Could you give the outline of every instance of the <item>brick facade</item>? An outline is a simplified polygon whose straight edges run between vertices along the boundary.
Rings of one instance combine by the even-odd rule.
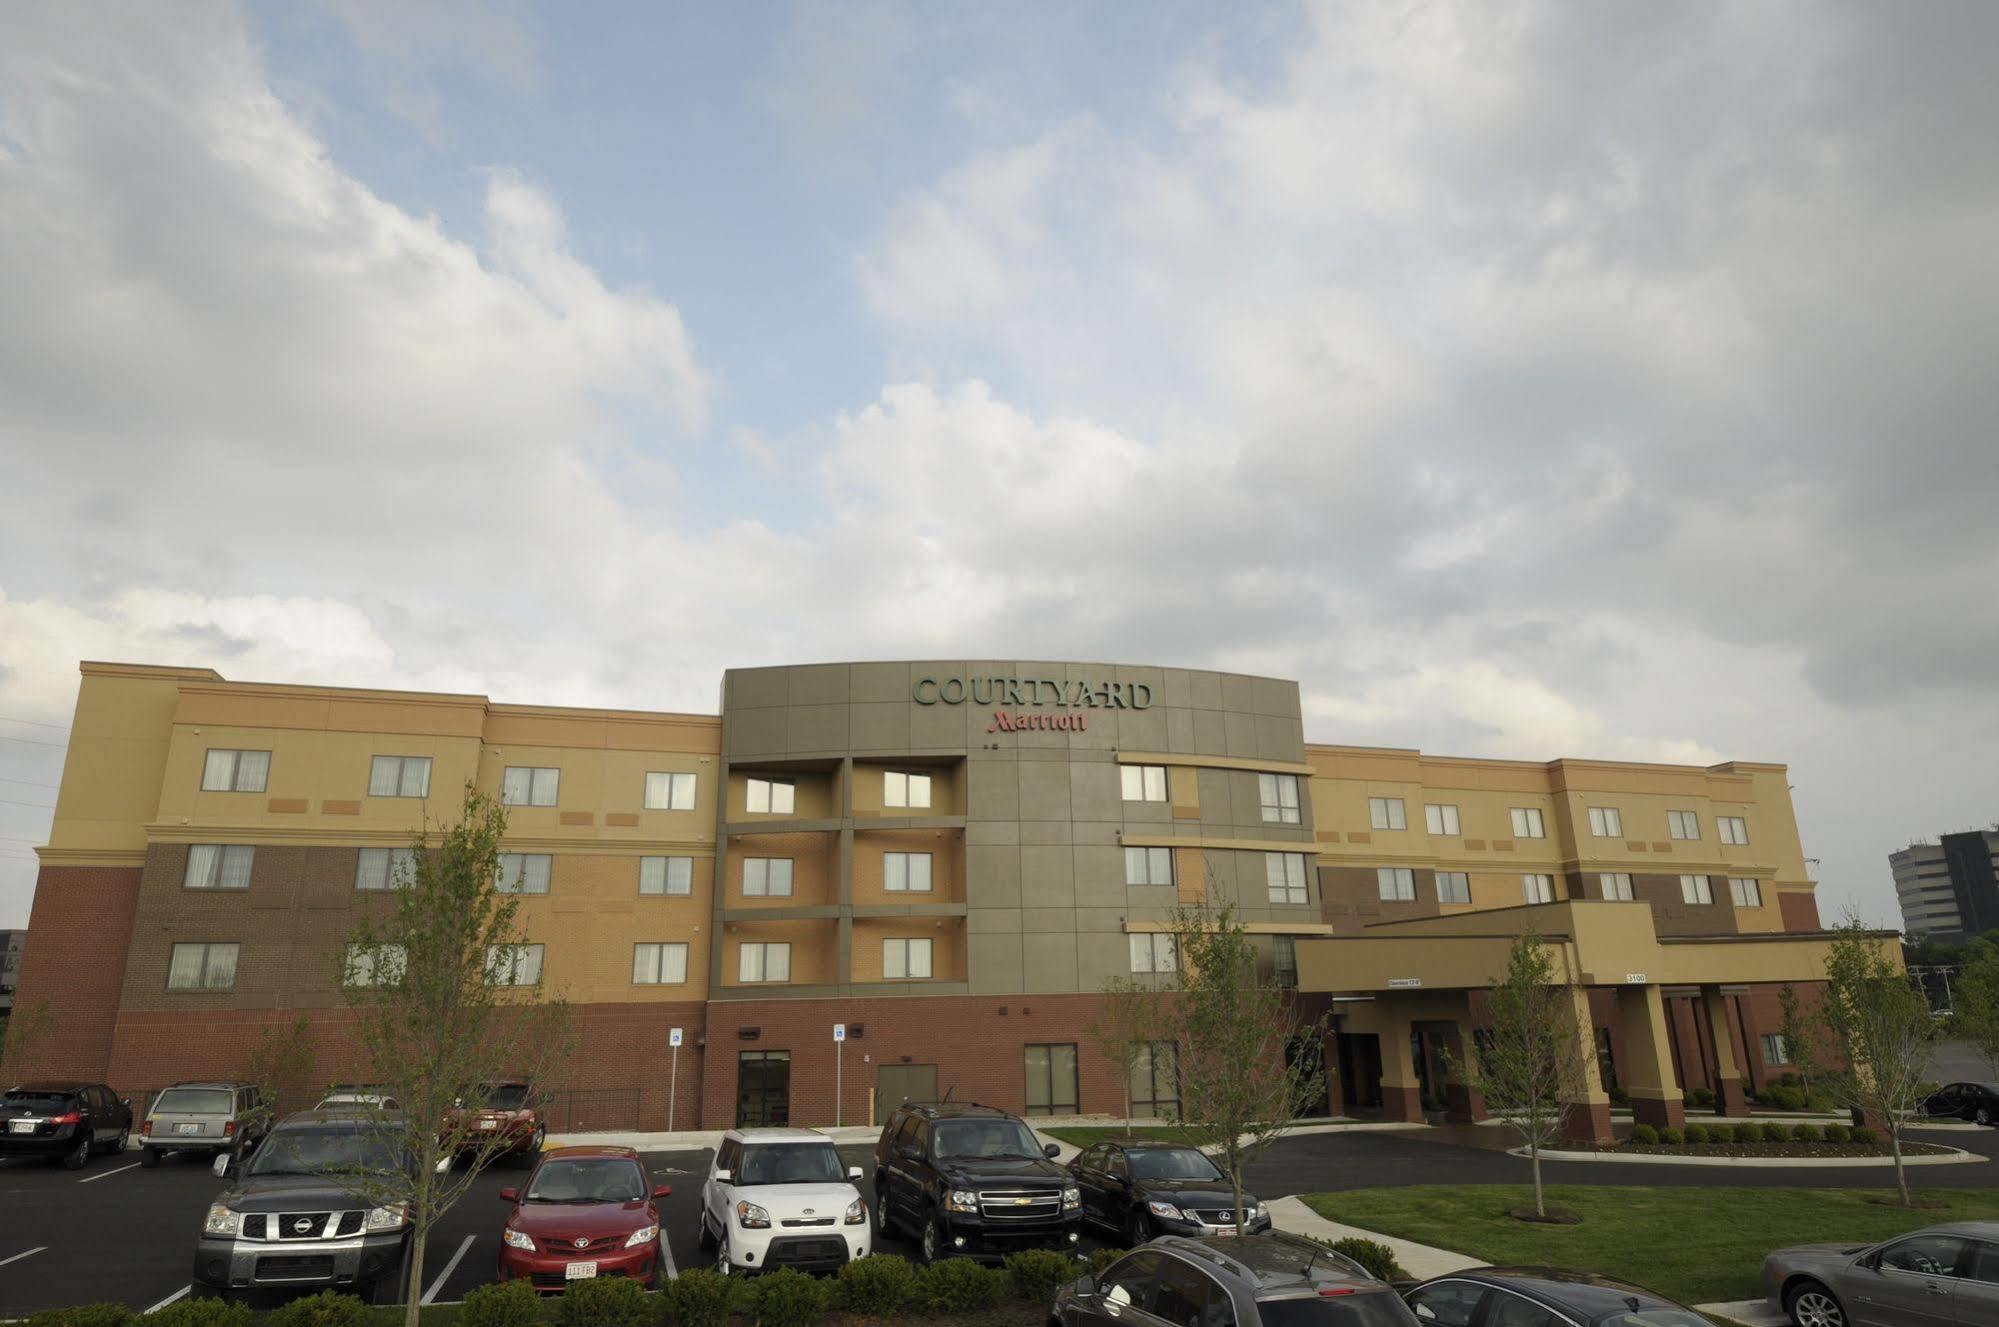
[[[109,1060],[122,992],[123,966],[119,959],[130,945],[142,871],[136,867],[43,865],[39,875],[29,926],[33,941],[24,951],[16,992],[15,1018],[46,1002],[54,1020],[47,1033],[25,1055],[10,1057],[8,1067],[16,1076],[97,1077]]]

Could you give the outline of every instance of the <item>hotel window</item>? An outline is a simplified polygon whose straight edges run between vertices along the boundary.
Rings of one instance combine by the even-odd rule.
[[[1634,894],[1631,876],[1627,873],[1600,873],[1599,880],[1602,898],[1609,901],[1634,901]]]
[[[1668,810],[1668,815],[1670,839],[1679,840],[1698,841],[1700,837],[1697,814],[1691,811],[1682,811]]]
[[[1078,1060],[1076,1043],[1030,1044],[1023,1047],[1026,1081],[1025,1114],[1029,1116],[1077,1113],[1078,1105]]]
[[[552,875],[552,854],[541,854],[500,853],[495,885],[498,893],[545,894],[549,892]]]
[[[234,987],[240,947],[237,943],[180,943],[172,946],[167,986],[169,990],[228,990]]]
[[[253,847],[245,845],[198,845],[190,845],[183,885],[186,889],[235,890],[248,889],[254,854]]]
[[[1555,890],[1552,876],[1548,874],[1524,874],[1522,878],[1524,901],[1529,904],[1544,904],[1556,901]]]
[[[634,946],[632,981],[634,985],[674,985],[685,984],[687,977],[688,945],[683,942],[664,943],[639,943]]]
[[[932,978],[933,941],[928,938],[890,938],[883,941],[883,975],[885,980],[918,980]]]
[[[1691,905],[1712,905],[1713,899],[1710,878],[1704,875],[1681,875],[1679,879],[1684,903]]]
[[[414,879],[415,855],[411,848],[362,848],[358,853],[355,889],[366,891],[380,891],[408,886]]]
[[[1370,820],[1372,829],[1399,830],[1406,828],[1405,808],[1403,798],[1369,798]]]
[[[271,753],[267,750],[210,749],[206,753],[201,787],[203,791],[265,792]]]
[[[1792,1063],[1791,1052],[1788,1041],[1781,1033],[1767,1033],[1760,1036],[1763,1058],[1766,1065],[1787,1065]]]
[[[1727,816],[1718,816],[1716,820],[1719,838],[1723,844],[1734,845],[1747,845],[1749,841],[1745,819],[1741,817]]]
[[[1437,872],[1436,879],[1438,902],[1444,904],[1469,904],[1471,900],[1469,891],[1468,874],[1463,872]]]
[[[793,814],[795,810],[795,783],[790,780],[777,780],[753,777],[747,780],[745,806],[747,813],[762,814]]]
[[[1386,901],[1414,901],[1415,895],[1412,868],[1381,867],[1377,869],[1378,892],[1380,899]]]
[[[888,852],[884,854],[884,887],[887,892],[932,892],[932,855],[927,853]]]
[[[1425,808],[1426,830],[1430,835],[1456,837],[1461,836],[1459,809],[1455,804],[1427,804]]]
[[[1309,902],[1307,879],[1307,858],[1301,853],[1265,853],[1265,859],[1269,902],[1283,904],[1304,904]]]
[[[1618,808],[1610,807],[1590,807],[1588,811],[1592,836],[1602,838],[1623,838],[1620,812]]]
[[[929,808],[932,804],[931,775],[900,772],[887,772],[884,777],[884,806],[892,808]]]
[[[1167,886],[1174,884],[1172,849],[1163,847],[1128,847],[1124,849],[1125,865],[1125,877],[1127,885],[1138,886],[1152,885]]]
[[[343,965],[343,985],[347,987],[392,987],[400,985],[406,960],[406,950],[402,945],[385,944],[374,946],[348,946],[345,951]]]
[[[1131,973],[1138,974],[1171,973],[1177,971],[1177,952],[1175,936],[1169,933],[1150,933],[1146,934],[1134,934],[1129,937],[1130,947]]]
[[[792,895],[793,871],[793,859],[779,858],[746,858],[743,864],[743,894],[747,897],[783,897]]]
[[[506,767],[503,772],[501,802],[506,805],[551,807],[557,804],[560,771],[556,768],[532,767]]]
[[[1127,765],[1120,767],[1123,801],[1165,802],[1168,796],[1166,767],[1157,765]]]
[[[643,895],[674,896],[690,896],[693,870],[693,858],[688,856],[644,856],[640,860],[639,893]]]
[[[1510,813],[1513,837],[1518,838],[1545,838],[1545,833],[1542,812],[1537,808],[1511,808]]]
[[[372,757],[368,793],[370,797],[426,798],[428,794],[432,762],[431,757],[377,755]]]
[[[1752,878],[1742,878],[1730,877],[1729,882],[1733,907],[1741,908],[1753,908],[1763,906],[1759,882]]]
[[[1295,989],[1297,985],[1297,975],[1295,937],[1286,935],[1274,936],[1274,955],[1273,982],[1280,989]]]
[[[696,803],[697,783],[696,774],[677,772],[650,772],[645,775],[644,810],[694,810]]]
[[[540,984],[543,964],[543,945],[539,944],[489,946],[487,957],[487,974],[489,984],[499,986],[534,986]]]
[[[1263,773],[1258,776],[1262,818],[1264,822],[1291,824],[1300,824],[1300,798],[1299,781],[1296,775]]]
[[[745,942],[739,948],[738,980],[742,983],[781,983],[790,981],[790,943]]]

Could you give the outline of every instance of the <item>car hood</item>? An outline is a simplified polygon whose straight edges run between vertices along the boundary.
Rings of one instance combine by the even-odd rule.
[[[541,1238],[556,1236],[596,1238],[628,1233],[657,1222],[648,1200],[621,1202],[567,1203],[523,1202],[516,1207],[508,1223],[511,1227]]]
[[[278,1212],[344,1210],[373,1205],[381,1200],[379,1194],[372,1199],[362,1191],[364,1183],[344,1177],[321,1175],[287,1175],[251,1179],[224,1192],[216,1201],[242,1212]]]
[[[1233,1208],[1235,1199],[1233,1189],[1226,1182],[1161,1180],[1141,1182],[1137,1187],[1138,1193],[1146,1199],[1173,1203],[1177,1206],[1204,1209]],[[1243,1193],[1243,1203],[1246,1208],[1258,1205],[1258,1200],[1251,1194]]]
[[[1068,1171],[1045,1158],[1007,1157],[951,1158],[937,1162],[938,1170],[952,1182],[996,1180],[1029,1180],[1046,1181],[1051,1187],[1071,1184],[1073,1180]]]
[[[838,1220],[859,1196],[858,1190],[848,1182],[826,1182],[743,1186],[732,1186],[729,1191],[734,1200],[754,1203],[769,1212],[773,1220],[831,1217]]]

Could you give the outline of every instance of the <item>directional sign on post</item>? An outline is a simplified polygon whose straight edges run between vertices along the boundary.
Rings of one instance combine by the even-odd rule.
[[[683,1029],[679,1027],[670,1028],[669,1042],[670,1046],[676,1048],[683,1044]]]
[[[836,1042],[843,1042],[846,1038],[846,1026],[842,1023],[837,1023],[833,1025],[833,1040]]]

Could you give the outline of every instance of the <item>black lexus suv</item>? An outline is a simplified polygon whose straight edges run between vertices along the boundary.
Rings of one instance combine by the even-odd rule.
[[[925,1263],[956,1256],[996,1261],[1028,1247],[1070,1251],[1080,1240],[1081,1195],[1072,1177],[1052,1160],[1059,1150],[1053,1145],[1041,1146],[1025,1122],[1004,1111],[978,1104],[905,1104],[890,1115],[877,1144],[874,1172],[876,1234],[882,1238],[899,1228],[919,1238]]]

